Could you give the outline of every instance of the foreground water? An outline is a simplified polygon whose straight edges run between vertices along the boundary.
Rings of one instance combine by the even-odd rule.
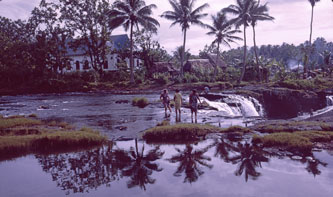
[[[66,195],[75,196],[185,196],[239,196],[244,197],[257,196],[279,196],[308,197],[319,196],[324,197],[332,196],[333,170],[333,156],[328,151],[315,152],[311,155],[303,156],[296,156],[286,152],[281,152],[274,150],[263,150],[258,147],[242,142],[231,141],[224,137],[220,137],[194,144],[180,145],[155,145],[134,141],[119,141],[104,147],[92,150],[73,153],[50,155],[31,155],[11,161],[0,162],[0,196],[62,196]]]

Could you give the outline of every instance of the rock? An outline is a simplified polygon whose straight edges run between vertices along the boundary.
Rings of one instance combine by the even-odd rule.
[[[50,107],[48,106],[43,105],[38,107],[41,109],[50,109]]]
[[[303,158],[301,156],[297,156],[295,155],[291,157],[291,159],[296,160],[301,160]]]
[[[122,130],[120,131],[127,130],[127,127],[125,126],[118,126],[114,128],[120,130]]]
[[[127,100],[118,100],[114,103],[121,104],[128,104],[130,102]]]

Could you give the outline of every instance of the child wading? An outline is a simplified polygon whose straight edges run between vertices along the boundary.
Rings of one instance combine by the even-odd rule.
[[[165,117],[169,116],[167,114],[167,109],[169,109],[171,115],[170,99],[168,93],[168,92],[165,88],[160,96],[160,99],[162,102],[164,106],[165,110]]]
[[[192,124],[193,122],[193,113],[195,113],[195,123],[197,123],[197,116],[198,104],[198,100],[201,104],[201,101],[197,93],[196,94],[196,90],[192,90],[192,92],[189,96],[189,103],[191,110],[191,114]]]
[[[178,89],[176,89],[176,92],[174,96],[175,107],[176,117],[176,122],[180,122],[181,120],[181,112],[182,98],[181,94],[180,94]]]

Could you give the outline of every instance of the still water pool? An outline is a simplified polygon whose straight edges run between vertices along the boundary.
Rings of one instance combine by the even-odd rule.
[[[141,141],[117,141],[103,147],[87,151],[50,155],[31,155],[13,160],[0,162],[0,196],[112,196],[191,196],[215,196],[248,197],[273,196],[312,197],[316,196],[325,197],[332,196],[333,188],[333,159],[332,152],[326,151],[318,151],[306,156],[295,156],[290,153],[269,149],[265,149],[249,144],[245,141],[234,141],[222,136],[213,139],[209,139],[195,144],[161,145],[147,144]]]

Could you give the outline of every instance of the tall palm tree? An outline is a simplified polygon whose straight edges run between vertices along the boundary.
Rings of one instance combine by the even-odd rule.
[[[231,47],[229,43],[234,42],[236,42],[233,40],[243,40],[239,37],[233,35],[236,33],[240,33],[242,31],[238,30],[233,30],[231,25],[227,19],[224,13],[219,12],[216,16],[214,15],[210,16],[212,17],[213,24],[212,26],[208,25],[209,31],[207,34],[210,35],[215,36],[215,38],[211,45],[217,44],[217,53],[215,69],[214,74],[214,80],[216,77],[217,73],[218,59],[220,56],[220,44],[223,44],[229,47]]]
[[[122,25],[127,32],[130,28],[130,71],[131,73],[130,78],[130,82],[134,84],[134,72],[133,49],[133,30],[135,26],[138,30],[140,25],[147,29],[151,30],[155,32],[157,31],[157,26],[159,26],[159,22],[155,19],[151,17],[153,8],[158,8],[155,4],[146,5],[144,0],[116,0],[113,5],[113,9],[109,13],[110,19],[109,23],[112,28]]]
[[[314,7],[316,3],[320,1],[321,0],[308,0],[310,3],[312,8],[311,13],[310,31],[309,46],[310,49],[312,42],[312,37],[313,23]],[[307,64],[309,56],[310,50],[305,53],[304,64],[304,77],[307,72]]]
[[[257,53],[256,38],[255,26],[256,26],[258,21],[261,21],[274,20],[274,17],[273,17],[268,14],[268,10],[267,3],[263,4],[265,5],[260,5],[260,0],[256,3],[255,3],[251,10],[251,24],[253,32],[254,51],[256,60],[257,71],[259,75],[259,79],[261,82],[261,76],[259,66],[259,61]]]
[[[235,18],[230,20],[230,22],[234,24],[238,28],[243,25],[244,41],[244,49],[243,62],[243,66],[240,78],[238,82],[242,81],[243,78],[245,73],[246,67],[246,58],[247,52],[246,39],[246,27],[248,27],[250,23],[251,19],[251,8],[254,6],[255,2],[251,0],[238,0],[236,1],[237,5],[231,5],[226,8],[222,9],[222,12],[229,13],[230,13],[236,16]]]
[[[183,49],[181,59],[181,66],[180,73],[181,71],[181,76],[183,76],[183,69],[184,57],[186,41],[186,35],[187,31],[190,27],[191,24],[196,25],[198,25],[202,27],[206,27],[206,25],[200,20],[203,18],[208,15],[205,13],[201,13],[206,7],[210,6],[206,3],[202,5],[197,8],[194,8],[194,3],[195,5],[196,0],[168,0],[171,5],[173,9],[173,11],[167,11],[162,14],[161,17],[165,18],[174,22],[170,25],[173,26],[177,24],[181,26],[183,34],[184,34],[183,45]]]

